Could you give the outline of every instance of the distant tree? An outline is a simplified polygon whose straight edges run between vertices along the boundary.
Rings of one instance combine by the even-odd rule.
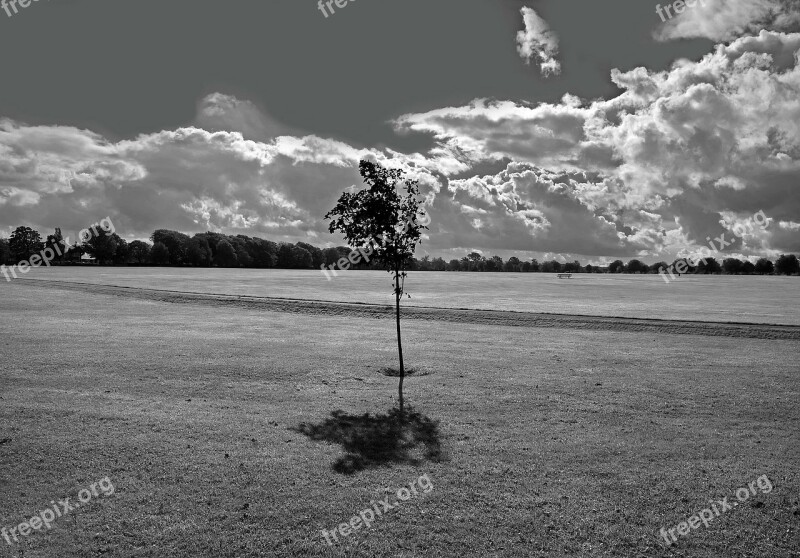
[[[36,231],[28,227],[20,226],[14,230],[9,239],[9,248],[11,255],[11,260],[14,265],[25,260],[29,260],[32,255],[43,250],[43,243],[40,234]]]
[[[755,273],[760,274],[772,274],[774,271],[774,267],[773,263],[769,260],[765,258],[761,258],[756,261],[755,267]]]
[[[534,272],[539,272],[540,270],[540,265],[538,261],[535,258],[531,260],[531,271]]]
[[[502,258],[494,254],[489,260],[486,267],[488,271],[495,271],[499,272],[504,270],[504,262]]]
[[[564,272],[569,273],[580,273],[582,268],[580,262],[576,260],[576,261],[572,262],[568,262],[564,264]]]
[[[185,262],[196,267],[205,267],[210,266],[213,260],[210,246],[206,237],[202,235],[196,235],[187,242],[185,248]]]
[[[327,266],[335,265],[339,258],[340,258],[338,250],[335,248],[327,248],[323,250],[324,264]]]
[[[678,269],[684,269],[684,273],[692,273],[692,267],[689,263],[689,260],[686,258],[676,258],[671,265],[673,272],[679,276],[683,273]]]
[[[82,257],[87,253],[81,244],[74,244],[69,247],[64,257],[64,261],[73,263],[81,261]]]
[[[625,268],[625,272],[632,274],[647,273],[649,267],[638,259],[631,259]]]
[[[289,269],[294,267],[293,252],[292,248],[295,247],[291,244],[287,243],[280,243],[277,254],[277,267],[284,269]]]
[[[620,260],[614,260],[609,266],[609,273],[621,273],[624,271],[625,267],[624,263]]]
[[[303,242],[298,242],[296,246],[305,250],[311,255],[312,259],[312,263],[310,267],[319,268],[324,262],[324,255],[321,249],[307,243]]]
[[[126,240],[116,236],[116,251],[112,259],[114,265],[121,265],[125,264],[128,260],[129,249],[129,245]]]
[[[705,265],[706,270],[707,268],[707,273],[717,274],[722,273],[722,267],[720,263],[714,258],[707,258]]]
[[[662,268],[663,268],[665,272],[668,267],[668,265],[665,261],[660,261],[649,266],[648,270],[650,274],[651,273],[656,274],[660,272]]]
[[[551,261],[546,261],[542,263],[541,268],[542,272],[547,273],[560,273],[563,267],[561,263],[556,260],[549,260]]]
[[[700,261],[696,273],[701,274],[712,274],[721,273],[722,267],[716,259],[712,257],[708,257]]]
[[[150,256],[151,246],[149,243],[138,240],[135,240],[129,244],[128,257],[128,262],[136,264],[146,264],[150,262]]]
[[[205,241],[207,244],[210,251],[211,265],[213,265],[216,257],[216,252],[218,244],[223,240],[228,240],[227,236],[217,232],[206,231],[208,232],[195,234],[193,238],[201,242]]]
[[[432,260],[431,266],[433,271],[446,271],[447,265],[443,258],[437,257]]]
[[[252,251],[253,265],[259,268],[274,268],[277,262],[277,256],[278,246],[274,242],[258,238],[254,238]]]
[[[722,267],[727,274],[732,275],[742,273],[743,263],[741,260],[734,258],[727,258],[723,260]]]
[[[55,228],[54,233],[47,236],[45,243],[45,249],[50,249],[53,254],[52,261],[57,262],[63,261],[67,249],[65,245],[65,241],[60,228]]]
[[[460,271],[460,264],[459,260],[455,259],[452,259],[447,265],[447,271]]]
[[[785,274],[786,275],[792,275],[800,273],[800,262],[795,254],[788,255],[781,255],[777,260],[775,264],[775,272],[779,275]]]
[[[93,232],[87,240],[81,244],[84,251],[92,257],[101,265],[113,263],[119,246],[124,242],[116,233],[111,233],[100,227],[94,227]]]
[[[407,180],[402,170],[388,169],[370,161],[362,160],[360,164],[360,173],[368,188],[354,193],[346,192],[341,195],[336,206],[324,217],[331,220],[329,228],[331,233],[342,232],[352,248],[374,247],[372,258],[393,275],[396,305],[396,324],[400,374],[398,390],[401,418],[404,412],[403,384],[405,373],[402,348],[400,317],[400,302],[403,295],[407,266],[421,240],[421,233],[426,227],[419,222],[421,214],[418,182]],[[401,187],[405,190],[405,194],[398,192]]]
[[[742,266],[741,273],[745,275],[750,275],[754,273],[755,271],[755,266],[752,262],[748,261],[744,261]]]
[[[155,242],[150,252],[150,256],[153,263],[159,265],[164,265],[169,264],[170,260],[169,249],[163,243],[159,242]]]
[[[309,251],[297,245],[291,248],[292,254],[292,267],[298,269],[308,269],[313,267],[313,256]]]
[[[162,243],[168,248],[169,256],[169,263],[172,265],[182,265],[186,259],[185,250],[191,238],[181,232],[164,229],[158,229],[152,234],[150,239],[155,243]]]
[[[505,272],[517,272],[521,271],[521,262],[517,257],[513,256],[506,261],[504,268]]]
[[[432,264],[431,259],[429,255],[425,255],[424,257],[419,260],[415,260],[416,262],[416,269],[423,271],[432,271]]]
[[[248,268],[253,266],[253,259],[248,250],[246,246],[242,244],[238,244],[235,248],[236,255],[239,266],[243,267]]]
[[[594,272],[594,268],[591,264],[587,264],[585,267],[586,274],[587,273],[592,273]]]
[[[231,243],[237,255],[237,259],[240,266],[248,268],[257,267],[255,260],[255,256],[257,249],[255,239],[248,237],[245,235],[237,235],[234,237],[229,237]]]
[[[0,239],[0,265],[10,263],[11,252],[9,247],[9,243],[7,239]]]
[[[469,253],[466,258],[469,264],[469,269],[472,271],[486,271],[485,263],[485,259],[480,253],[472,251],[474,252]]]
[[[531,262],[527,261],[524,261],[522,264],[522,271],[525,272],[531,272],[532,268]]]
[[[226,240],[223,240],[218,243],[215,260],[214,262],[217,266],[226,268],[237,267],[238,263],[237,256],[231,243]]]

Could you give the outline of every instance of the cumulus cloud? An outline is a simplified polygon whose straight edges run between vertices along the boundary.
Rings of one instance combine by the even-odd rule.
[[[584,173],[585,180],[574,180],[567,192],[576,201],[614,225],[623,236],[622,245],[634,253],[657,255],[705,244],[706,236],[719,234],[726,211],[743,217],[760,209],[779,222],[798,222],[800,199],[795,188],[800,181],[800,66],[800,34],[764,32],[754,37],[743,37],[728,45],[720,45],[698,62],[680,60],[669,70],[657,73],[641,67],[627,72],[614,71],[611,78],[623,91],[618,97],[586,103],[567,96],[561,103],[532,105],[503,101],[476,100],[468,105],[404,115],[396,120],[397,128],[431,134],[441,145],[455,146],[469,164],[508,159],[552,172]],[[796,244],[788,240],[791,228],[774,229],[743,248],[773,254]],[[486,196],[486,192],[474,187],[465,190],[473,199],[454,199],[472,208]],[[531,230],[531,246],[549,247],[540,234]],[[574,241],[571,246],[558,247],[578,252],[581,242]],[[583,223],[585,238],[597,231]],[[548,208],[538,208],[549,222]]]
[[[672,2],[660,6],[660,14],[665,23],[656,30],[654,35],[657,40],[663,41],[692,38],[705,38],[716,41],[729,41],[748,33],[757,32],[763,29],[790,31],[800,26],[800,4],[793,0],[690,0],[680,14],[675,13]]]
[[[544,76],[560,74],[561,66],[557,59],[559,43],[557,35],[552,31],[547,23],[532,9],[528,7],[522,7],[521,11],[525,29],[517,33],[517,49],[521,57],[529,64],[534,60],[539,64],[541,72]]]
[[[470,218],[446,221],[452,228],[432,236],[439,237],[436,242],[463,247],[477,246],[499,250],[512,250],[526,252],[543,252],[621,255],[646,250],[646,244],[634,238],[634,234],[627,236],[618,230],[617,219],[606,214],[595,203],[612,186],[603,182],[594,182],[591,177],[579,172],[552,172],[527,164],[513,163],[497,174],[450,181],[448,189],[449,199],[441,201],[435,209],[443,208],[446,202],[452,204],[450,211],[459,211]]]
[[[66,232],[78,230],[106,216],[112,217],[119,234],[129,238],[145,238],[156,228],[171,228],[189,233],[211,230],[291,241],[318,239],[319,243],[341,242],[328,234],[322,217],[345,189],[361,184],[357,164],[362,157],[371,157],[382,163],[406,170],[411,178],[419,179],[428,198],[441,186],[434,175],[437,158],[414,157],[368,149],[357,149],[339,141],[312,136],[281,136],[265,141],[247,139],[241,131],[212,130],[191,126],[149,134],[114,143],[91,131],[59,126],[29,126],[9,120],[0,121],[0,221],[6,234],[15,226],[23,224],[36,227],[45,234],[58,225]],[[253,105],[228,97],[214,96],[203,101],[196,121],[230,118],[243,123],[236,115],[254,111]]]

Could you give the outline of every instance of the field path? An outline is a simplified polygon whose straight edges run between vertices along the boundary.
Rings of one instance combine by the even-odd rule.
[[[583,329],[629,332],[641,332],[768,339],[800,340],[800,326],[646,319],[504,311],[409,306],[402,309],[404,319],[411,319],[505,326]],[[14,280],[15,284],[43,288],[86,292],[170,303],[186,303],[216,306],[235,306],[250,309],[275,312],[384,319],[392,319],[394,310],[392,306],[361,303],[351,303],[298,299],[198,293],[50,280],[19,279]]]

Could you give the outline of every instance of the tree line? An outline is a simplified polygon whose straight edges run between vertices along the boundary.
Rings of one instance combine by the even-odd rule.
[[[428,261],[427,256],[417,263],[421,270],[484,272],[532,272],[555,273],[616,273],[639,274],[657,274],[671,266],[663,261],[649,265],[637,259],[630,260],[627,264],[618,259],[605,266],[601,266],[588,264],[584,266],[579,261],[561,262],[555,260],[539,262],[535,259],[524,261],[512,256],[506,261],[496,255],[488,259],[475,251],[460,259],[453,259],[446,263],[440,258]],[[676,259],[672,265],[673,269],[680,262],[691,268],[688,274],[703,274],[760,275],[783,274],[789,275],[800,274],[800,261],[796,255],[780,255],[775,263],[766,258],[761,258],[755,263],[735,258],[726,258],[721,263],[711,256],[700,261],[698,265],[692,266],[686,258]]]
[[[211,232],[198,233],[191,237],[178,231],[160,229],[153,232],[149,242],[137,240],[129,243],[114,233],[103,231],[84,242],[78,242],[54,260],[53,264],[78,263],[86,253],[101,265],[150,265],[202,267],[310,269],[335,265],[338,260],[349,255],[352,249],[345,246],[322,248],[303,242],[294,243],[276,242],[260,238]],[[459,259],[444,260],[440,257],[411,258],[407,269],[421,271],[497,272],[584,273],[605,273],[656,274],[670,265],[663,261],[648,265],[637,259],[630,260],[627,264],[618,259],[607,266],[583,265],[578,261],[571,262],[523,260],[513,256],[505,260],[498,256],[485,257],[477,252],[472,252]],[[755,263],[728,257],[720,263],[714,258],[707,258],[689,272],[701,274],[740,274],[745,275],[800,274],[800,263],[796,255],[782,255],[774,262],[762,257]],[[44,238],[36,230],[22,226],[16,228],[9,239],[0,239],[0,264],[14,265],[64,240],[60,228]],[[378,269],[377,262],[362,263],[350,269]],[[678,259],[673,262],[673,266],[679,262],[686,259]]]

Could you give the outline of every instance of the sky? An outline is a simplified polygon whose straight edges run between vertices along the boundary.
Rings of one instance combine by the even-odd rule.
[[[0,209],[0,237],[25,224],[46,235],[57,225],[67,234],[110,216],[119,235],[130,240],[144,238],[160,227],[192,233],[211,231],[328,246],[343,244],[322,219],[343,190],[361,186],[357,163],[364,157],[403,170],[420,184],[432,222],[418,253],[451,258],[476,250],[482,254],[596,263],[635,257],[651,263],[688,254],[725,234],[721,257],[753,258],[800,252],[800,8],[799,0],[698,0],[679,7],[649,0],[352,0],[342,8],[320,9],[317,0],[41,0],[22,5],[0,4]],[[762,227],[753,219],[759,212],[768,218]]]

